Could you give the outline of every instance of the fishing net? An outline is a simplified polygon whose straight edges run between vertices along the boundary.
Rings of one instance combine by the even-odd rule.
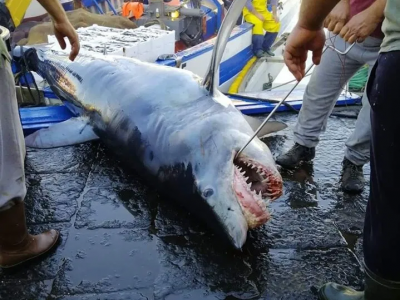
[[[368,78],[368,69],[369,69],[368,65],[364,65],[361,69],[358,70],[354,76],[350,79],[349,84],[349,91],[352,92],[363,92]]]
[[[120,16],[101,14],[95,14],[81,8],[74,10],[66,13],[69,20],[75,29],[86,27],[96,24],[101,26],[124,29],[128,29],[137,28],[137,25],[127,18]],[[53,26],[48,16],[41,22],[30,22],[26,24],[22,24],[17,28],[13,34],[13,43],[20,45],[30,45],[44,43],[48,43],[48,35],[54,35]]]

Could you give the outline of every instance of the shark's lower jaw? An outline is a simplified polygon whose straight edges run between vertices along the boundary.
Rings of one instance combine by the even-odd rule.
[[[267,207],[268,207],[269,203],[282,195],[282,181],[276,174],[269,171],[268,167],[262,165],[250,159],[244,157],[240,157],[234,160],[234,178],[233,187],[249,228],[256,228],[266,223],[271,217]]]

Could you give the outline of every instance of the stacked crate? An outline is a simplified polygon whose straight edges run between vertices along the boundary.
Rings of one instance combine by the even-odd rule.
[[[121,29],[105,27],[104,26],[92,25],[93,26],[77,29],[81,45],[81,53],[89,54],[92,53],[111,55],[118,55],[136,58],[143,61],[152,62],[156,61],[159,56],[165,54],[173,54],[175,51],[175,32],[163,30],[155,28],[141,27],[133,29]],[[49,42],[53,43],[52,50],[69,52],[70,48],[63,50],[60,47],[55,36],[49,36]]]

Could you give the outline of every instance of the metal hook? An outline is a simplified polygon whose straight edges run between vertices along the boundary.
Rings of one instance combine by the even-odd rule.
[[[342,55],[346,55],[354,46],[357,42],[357,39],[353,44],[349,45],[351,46],[343,52],[334,47],[330,45],[325,45],[329,48]]]
[[[290,90],[282,100],[278,103],[276,105],[274,108],[266,118],[263,122],[254,133],[253,135],[247,142],[237,153],[235,156],[235,159],[238,158],[241,153],[250,143],[257,135],[259,132],[265,125],[268,121],[274,114],[276,111],[280,106],[290,95],[296,87],[297,87],[301,80],[299,81],[296,82],[296,83]],[[305,75],[307,75],[314,65],[313,62],[308,68],[305,73]],[[326,48],[325,49],[323,52],[325,52]]]
[[[262,123],[242,148],[236,153],[235,158],[235,159],[239,157],[239,156],[242,152],[250,143],[257,135],[260,131],[274,114],[277,110],[285,101],[290,95],[293,91],[298,85],[301,81],[309,72],[314,66],[313,62],[307,69],[305,73],[305,75],[301,80],[296,82],[296,83],[285,96],[279,103],[277,103],[273,109]],[[324,53],[327,49],[328,48],[325,48],[322,53]]]

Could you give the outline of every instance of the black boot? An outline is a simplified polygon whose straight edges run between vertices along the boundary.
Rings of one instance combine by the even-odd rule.
[[[342,163],[343,166],[341,178],[341,186],[343,190],[347,192],[358,193],[362,192],[364,188],[364,183],[365,181],[363,173],[363,166],[358,166],[354,164],[350,161],[347,159],[345,157]]]
[[[278,34],[279,33],[276,33],[266,32],[264,36],[262,47],[264,52],[271,56],[275,56],[274,52],[271,51],[271,47],[273,44]]]
[[[322,286],[319,290],[319,298],[322,300],[396,300],[400,299],[400,282],[389,281],[379,277],[366,268],[365,269],[365,291],[361,292],[357,291],[345,286],[330,282]]]
[[[299,163],[302,161],[308,161],[312,160],[315,156],[315,147],[308,148],[297,143],[295,143],[295,145],[286,153],[277,157],[276,162],[278,164],[282,166],[283,167],[289,168],[294,167]]]

